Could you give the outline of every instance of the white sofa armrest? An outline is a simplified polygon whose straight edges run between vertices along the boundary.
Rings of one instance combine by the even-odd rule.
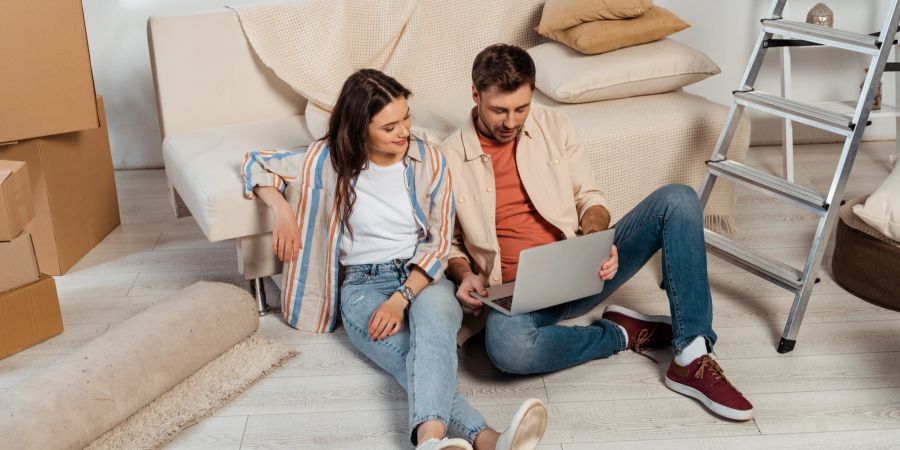
[[[307,101],[294,91],[258,59],[246,39],[235,12],[229,9],[196,15],[170,17],[151,17],[148,21],[148,41],[162,137],[187,131],[233,124],[258,121],[302,114]]]

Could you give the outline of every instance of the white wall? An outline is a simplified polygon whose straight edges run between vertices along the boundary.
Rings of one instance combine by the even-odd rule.
[[[146,21],[150,15],[178,15],[221,8],[224,0],[83,0],[94,75],[97,92],[105,97],[113,159],[116,168],[158,168],[163,166],[158,124],[149,63],[146,33]],[[768,8],[770,0],[655,0],[658,4],[671,10],[693,25],[674,37],[704,52],[721,66],[722,74],[692,86],[687,90],[727,105],[746,65],[746,61],[758,31],[758,21]],[[852,99],[856,96],[866,63],[864,58],[832,49],[809,48],[794,50],[794,98],[808,100]],[[887,0],[825,0],[835,12],[835,23],[838,28],[859,31],[875,31],[880,25],[880,16],[887,5]],[[780,142],[780,122],[764,117],[754,119],[754,142]],[[776,55],[772,52],[756,86],[760,89],[777,92],[779,87]],[[866,134],[867,139],[894,139],[894,122],[889,119],[876,119]],[[785,17],[802,20],[815,0],[790,1]],[[833,139],[832,135],[811,133],[797,126],[795,132],[798,141]],[[885,79],[884,98],[891,104],[894,97],[893,75]],[[228,0],[228,6],[276,1],[256,0]]]
[[[677,34],[674,38],[706,53],[721,67],[723,73],[686,88],[687,91],[701,95],[723,104],[730,104],[732,91],[737,88],[759,31],[759,19],[764,17],[770,5],[771,0],[656,0],[655,3],[671,10],[693,26]],[[791,50],[793,65],[793,98],[804,101],[856,100],[868,62],[867,57],[844,51],[827,48],[796,48]],[[879,31],[889,0],[823,0],[834,12],[836,28],[866,33]],[[754,113],[750,115],[753,120],[753,140],[755,144],[781,142],[781,122],[771,117]],[[769,51],[755,88],[772,93],[780,93],[779,50]],[[879,118],[867,129],[864,137],[869,140],[889,140],[895,137],[895,121],[889,118]],[[796,142],[821,142],[836,141],[835,135],[795,124],[794,129]],[[789,2],[782,17],[792,20],[804,21],[807,13],[818,0],[794,0]],[[886,103],[894,104],[894,74],[884,76],[883,98]]]
[[[277,3],[283,0],[193,0],[83,0],[83,4],[95,85],[98,94],[104,96],[110,139],[110,143],[114,167],[118,169],[149,168],[163,168],[160,134],[154,95],[147,40],[147,20],[151,16],[181,15],[218,9],[225,5],[234,6],[263,3]]]

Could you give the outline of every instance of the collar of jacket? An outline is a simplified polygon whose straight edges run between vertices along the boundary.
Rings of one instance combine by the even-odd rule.
[[[484,154],[482,147],[479,140],[474,120],[474,116],[477,109],[473,108],[470,118],[465,124],[462,129],[462,138],[466,162],[481,158]],[[533,139],[529,131],[536,128],[536,124],[530,112],[523,125],[521,135],[529,139]],[[531,108],[535,107],[533,102]]]

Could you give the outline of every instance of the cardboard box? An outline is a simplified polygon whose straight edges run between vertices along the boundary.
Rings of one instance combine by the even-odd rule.
[[[0,293],[0,359],[18,352],[63,332],[63,325],[55,283],[52,277],[43,275],[38,281],[4,293]]]
[[[115,181],[105,119],[103,113],[102,98],[97,97],[97,102],[101,117],[101,128],[22,141],[14,145],[0,146],[0,158],[27,162],[35,208],[35,218],[25,227],[32,235],[40,272],[52,275],[62,275],[120,223]]]
[[[37,281],[40,276],[31,237],[28,232],[24,232],[15,239],[9,242],[0,242],[0,267],[4,268],[0,272],[0,293]]]
[[[81,1],[21,0],[3,0],[0,6],[0,143],[100,127],[95,101],[95,94]]]
[[[16,238],[35,214],[27,167],[25,162],[0,160],[0,241],[10,241]]]

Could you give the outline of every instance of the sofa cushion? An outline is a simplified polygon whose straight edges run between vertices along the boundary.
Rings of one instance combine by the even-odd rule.
[[[646,13],[636,18],[623,20],[600,20],[581,24],[566,30],[556,31],[547,31],[541,34],[551,39],[562,43],[585,54],[598,54],[658,40],[676,32],[686,29],[689,25],[671,12],[656,5]]]
[[[567,103],[581,103],[661,93],[671,91],[720,73],[719,67],[704,54],[674,40],[664,39],[597,55],[584,55],[556,42],[542,44],[528,50],[535,62],[537,72],[536,87],[556,101]]]
[[[272,228],[272,218],[263,202],[246,200],[242,195],[240,164],[245,152],[252,150],[275,149],[299,149],[313,141],[303,116],[298,115],[264,121],[197,130],[169,135],[162,144],[168,181],[178,193],[209,240],[216,241],[269,232]]]
[[[651,0],[548,0],[543,7],[541,18],[537,31],[542,34],[551,31],[565,30],[583,23],[599,20],[627,19],[637,17],[644,14],[654,6]]]

